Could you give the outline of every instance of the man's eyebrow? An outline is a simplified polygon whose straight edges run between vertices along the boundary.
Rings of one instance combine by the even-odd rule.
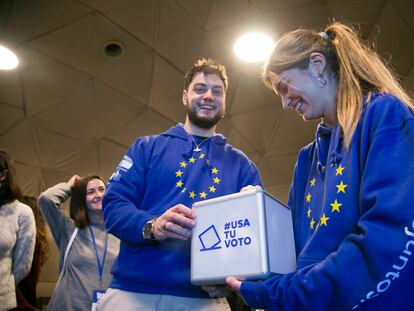
[[[207,87],[207,84],[205,83],[200,82],[195,84],[194,83],[194,87],[200,86]],[[219,88],[224,90],[224,87],[223,86],[219,84],[216,84],[211,87],[213,88]]]
[[[195,87],[199,87],[200,86],[205,87],[206,85],[207,84],[203,83],[199,82],[201,83],[197,83],[192,86]]]

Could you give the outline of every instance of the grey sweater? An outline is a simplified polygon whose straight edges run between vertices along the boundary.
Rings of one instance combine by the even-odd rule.
[[[16,200],[0,207],[0,311],[7,310],[16,307],[15,285],[19,283],[30,271],[32,262],[35,243],[36,232],[34,216],[30,207]]]
[[[60,207],[62,203],[68,199],[71,193],[70,186],[66,183],[60,183],[42,193],[39,198],[39,205],[46,221],[50,227],[52,235],[59,250],[59,267],[60,275],[48,306],[48,310],[57,311],[63,310],[68,311],[82,311],[91,310],[92,300],[92,291],[98,287],[98,267],[94,248],[91,235],[88,227],[80,229],[71,247],[66,259],[65,265],[63,267],[63,261],[66,248],[75,228],[75,224],[73,220],[64,214],[63,210]],[[103,285],[106,289],[110,283],[111,277],[110,270],[118,254],[119,248],[119,240],[108,233],[108,244],[106,258],[103,271]],[[102,256],[105,243],[106,230],[103,223],[90,223],[96,241],[99,257],[102,265]]]

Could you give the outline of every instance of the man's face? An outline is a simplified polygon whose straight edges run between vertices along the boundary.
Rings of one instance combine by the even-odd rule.
[[[225,111],[225,94],[224,83],[217,74],[204,74],[203,72],[199,72],[194,77],[187,90],[183,90],[183,103],[186,108],[189,121],[196,126],[205,129],[209,129],[216,125],[223,116]]]

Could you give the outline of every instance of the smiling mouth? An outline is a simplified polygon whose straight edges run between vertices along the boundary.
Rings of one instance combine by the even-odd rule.
[[[212,111],[216,108],[215,107],[211,105],[200,105],[199,108],[203,110],[207,110]]]
[[[291,108],[294,110],[298,113],[301,114],[300,109],[302,105],[302,103],[303,102],[299,101]]]

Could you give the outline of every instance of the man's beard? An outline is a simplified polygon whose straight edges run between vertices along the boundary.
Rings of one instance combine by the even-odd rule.
[[[200,117],[197,113],[197,105],[195,104],[191,107],[188,101],[187,102],[187,115],[192,124],[204,129],[209,129],[215,126],[220,120],[223,117],[224,113],[222,113],[218,112],[215,116],[211,117]]]

